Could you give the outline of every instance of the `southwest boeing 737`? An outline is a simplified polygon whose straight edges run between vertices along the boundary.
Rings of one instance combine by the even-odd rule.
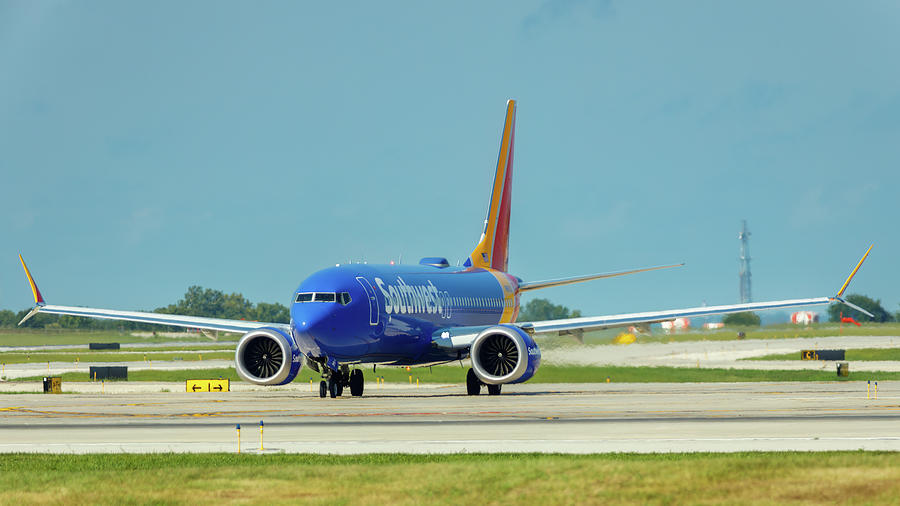
[[[304,364],[321,375],[320,396],[339,397],[346,385],[353,396],[363,395],[364,381],[359,365],[426,366],[468,359],[471,363],[466,380],[468,395],[477,395],[485,385],[489,394],[498,395],[503,384],[525,382],[534,376],[541,364],[540,337],[572,333],[576,337],[587,331],[667,321],[679,318],[828,304],[836,301],[866,312],[842,299],[843,293],[870,251],[870,247],[835,296],[716,306],[545,321],[517,322],[521,294],[539,289],[666,268],[672,265],[538,281],[526,281],[508,272],[508,247],[516,113],[516,102],[509,99],[486,221],[479,241],[462,266],[453,267],[442,257],[423,258],[418,265],[340,265],[316,272],[301,283],[292,297],[289,323],[272,323],[53,305],[46,303],[20,255],[36,304],[20,324],[38,312],[242,333],[235,352],[236,371],[243,380],[260,385],[282,385],[294,380]]]

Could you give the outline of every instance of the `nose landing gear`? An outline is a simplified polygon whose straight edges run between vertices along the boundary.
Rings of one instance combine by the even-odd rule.
[[[324,369],[324,378],[320,383],[319,394],[321,398],[328,396],[334,398],[342,396],[343,390],[345,386],[349,386],[351,394],[353,397],[362,396],[364,388],[364,377],[362,371],[358,369],[350,370],[348,366],[343,366],[341,370]]]

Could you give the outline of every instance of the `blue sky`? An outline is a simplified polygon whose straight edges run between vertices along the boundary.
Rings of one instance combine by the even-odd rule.
[[[900,4],[893,2],[460,2],[3,2],[0,8],[0,308],[24,309],[32,303],[16,254],[22,252],[51,303],[145,310],[177,301],[190,284],[242,293],[253,301],[286,301],[302,279],[318,269],[349,260],[413,262],[424,255],[463,259],[478,239],[490,192],[506,98],[519,99],[509,269],[532,280],[684,261],[684,268],[543,291],[541,295],[590,315],[737,302],[740,219],[750,222],[754,300],[831,295],[870,243],[876,248],[850,290],[879,298],[890,312],[898,308],[900,187]]]

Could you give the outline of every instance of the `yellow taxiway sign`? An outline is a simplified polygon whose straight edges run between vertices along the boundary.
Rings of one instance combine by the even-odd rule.
[[[227,379],[216,379],[210,380],[204,379],[202,380],[186,380],[186,390],[188,393],[201,392],[226,392],[230,391],[230,381]]]

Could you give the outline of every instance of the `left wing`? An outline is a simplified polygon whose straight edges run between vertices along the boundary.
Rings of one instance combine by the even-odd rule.
[[[122,320],[145,323],[180,327],[243,333],[262,327],[273,327],[289,331],[289,325],[281,323],[272,323],[191,316],[147,312],[125,311],[106,309],[48,305],[45,301],[23,259],[21,255],[19,257],[31,287],[35,302],[35,307],[18,323],[20,325],[39,312],[50,314],[77,316],[100,319]]]
[[[870,246],[850,274],[835,296],[803,299],[795,299],[767,302],[699,307],[662,311],[634,313],[606,316],[572,318],[568,319],[516,323],[519,327],[534,334],[581,332],[640,324],[656,323],[682,317],[693,317],[719,315],[740,312],[792,308],[792,307],[822,305],[839,302],[872,316],[869,312],[843,299],[843,293],[867,257],[873,246]]]
[[[512,324],[533,335],[558,334],[578,334],[588,331],[667,321],[682,317],[710,316],[749,311],[757,311],[807,306],[824,305],[836,302],[842,303],[866,314],[872,316],[869,312],[843,299],[844,292],[871,250],[871,245],[839,290],[835,296],[727,305],[694,307],[690,308],[625,314],[527,322],[517,322]],[[433,341],[440,347],[457,349],[470,347],[480,331],[488,327],[458,327],[440,330],[434,333]]]

